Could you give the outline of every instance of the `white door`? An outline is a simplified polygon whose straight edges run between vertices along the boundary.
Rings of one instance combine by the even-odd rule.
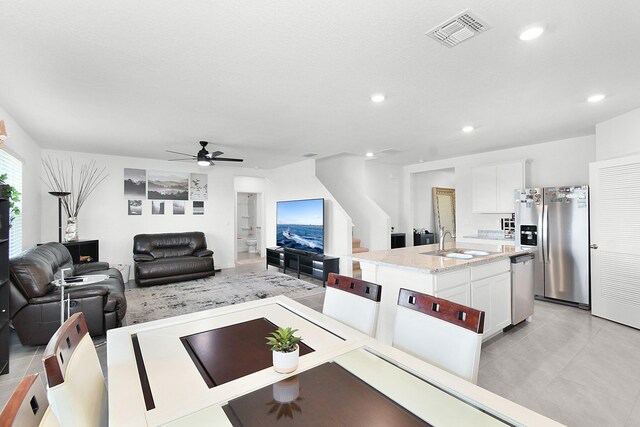
[[[591,284],[592,314],[640,329],[640,156],[630,156],[622,158],[591,163],[589,179],[591,191],[590,221],[591,247]]]

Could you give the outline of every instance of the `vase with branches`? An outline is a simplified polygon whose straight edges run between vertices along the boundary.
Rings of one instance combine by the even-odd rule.
[[[74,241],[78,240],[77,226],[77,218],[81,207],[83,206],[87,199],[95,190],[107,177],[106,167],[99,169],[94,161],[82,164],[78,167],[72,158],[67,162],[47,156],[42,161],[44,176],[42,180],[52,192],[61,193],[68,192],[69,195],[59,198],[67,215],[67,225],[65,233],[65,241]]]

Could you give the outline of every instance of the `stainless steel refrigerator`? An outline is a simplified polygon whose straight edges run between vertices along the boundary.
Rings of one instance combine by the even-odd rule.
[[[537,298],[577,304],[582,308],[589,308],[590,302],[589,196],[587,186],[533,188],[515,191],[516,247],[535,248],[535,266],[534,270],[535,294]]]

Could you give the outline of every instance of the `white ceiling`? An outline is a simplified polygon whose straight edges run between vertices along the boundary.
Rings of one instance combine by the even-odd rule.
[[[378,156],[387,163],[407,164],[594,133],[595,124],[640,106],[640,57],[638,53],[640,8],[639,0],[502,0],[401,0],[306,0],[72,1],[0,0],[0,103],[42,147],[159,159],[175,158],[166,149],[196,154],[199,139],[208,140],[228,157],[245,157],[245,166],[269,168],[301,160],[304,153],[314,152],[323,157],[344,152],[361,154],[393,148],[399,152]],[[424,35],[429,29],[468,8],[494,28],[449,50]],[[522,42],[517,38],[521,29],[533,23],[543,23],[547,31],[536,41]],[[600,91],[609,96],[599,104],[588,104],[584,98]],[[374,105],[368,97],[375,92],[386,93],[387,101]],[[477,127],[471,135],[460,132],[464,124]]]

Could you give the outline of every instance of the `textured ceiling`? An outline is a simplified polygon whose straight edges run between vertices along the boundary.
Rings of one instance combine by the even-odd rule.
[[[640,1],[520,0],[432,1],[331,0],[325,1],[259,0],[200,1],[66,1],[0,0],[0,103],[43,148],[48,148],[163,159],[175,158],[165,149],[195,153],[202,138],[230,157],[245,157],[245,166],[271,168],[303,159],[302,154],[313,151],[322,157],[344,152],[361,154],[393,148],[392,153],[378,156],[385,163],[407,164],[594,133],[594,124],[640,106],[640,58],[638,54]],[[449,50],[425,36],[426,31],[468,7],[494,28]],[[519,30],[533,23],[542,23],[547,28],[542,37],[530,43],[518,40]],[[609,95],[601,104],[588,104],[584,98],[599,91]],[[368,97],[376,91],[388,95],[383,104],[373,104]],[[471,135],[459,131],[467,123],[477,128]]]

